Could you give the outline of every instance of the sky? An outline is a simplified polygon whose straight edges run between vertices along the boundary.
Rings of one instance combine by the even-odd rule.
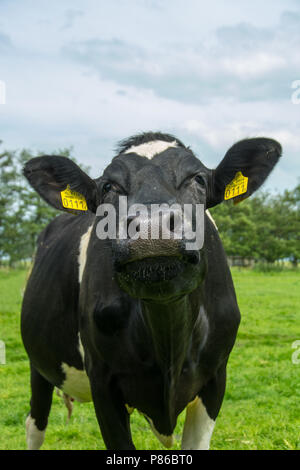
[[[212,0],[208,2],[197,0],[60,0],[0,0],[0,84],[5,82],[5,104],[0,104],[0,138],[3,148],[12,150],[26,148],[42,153],[50,153],[70,146],[79,163],[90,166],[92,176],[98,177],[113,157],[118,141],[140,132],[152,130],[172,133],[190,147],[207,167],[215,168],[230,146],[238,140],[249,137],[264,136],[277,139],[283,147],[283,157],[265,184],[266,189],[280,191],[293,188],[300,180],[300,0]]]

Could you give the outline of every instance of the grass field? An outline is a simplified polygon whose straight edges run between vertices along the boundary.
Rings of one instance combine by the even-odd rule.
[[[300,449],[300,365],[292,362],[293,342],[300,339],[300,272],[286,271],[279,273],[263,273],[233,270],[233,275],[242,316],[242,320],[236,344],[229,361],[227,387],[225,398],[217,422],[211,444],[211,449]],[[26,277],[26,271],[0,271],[0,339],[6,343],[6,365],[0,365],[0,449],[25,449],[25,435],[24,422],[29,409],[29,370],[27,358],[21,342],[19,328],[21,299]],[[61,400],[54,394],[53,405],[43,449],[105,449],[100,435],[92,404],[75,404],[72,419],[67,425],[67,411]],[[135,411],[132,417],[132,428],[133,438],[137,449],[163,449],[149,429],[144,419]],[[180,415],[175,432],[176,437],[181,434],[184,415]],[[180,448],[180,442],[178,438],[175,448]]]

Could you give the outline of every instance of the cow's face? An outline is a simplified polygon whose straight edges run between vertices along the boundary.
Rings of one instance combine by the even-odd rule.
[[[116,210],[118,227],[116,239],[111,242],[116,276],[121,287],[133,297],[166,300],[192,291],[198,286],[205,272],[205,258],[196,243],[196,225],[200,223],[203,231],[204,209],[200,215],[201,220],[197,220],[196,205],[205,208],[207,198],[209,181],[211,172],[195,157],[191,151],[183,147],[173,145],[152,157],[139,156],[139,147],[121,154],[107,167],[98,183],[101,202],[105,204],[112,204]],[[126,215],[120,213],[120,195],[126,203]],[[124,228],[128,238],[119,238],[120,230],[124,233]],[[190,229],[189,238],[186,238],[187,229]]]
[[[194,154],[179,141],[171,136],[163,134],[144,134],[124,142],[120,148],[119,154],[106,169],[100,178],[93,180],[84,173],[71,161],[63,157],[39,157],[27,163],[24,172],[30,183],[45,200],[58,209],[71,210],[62,206],[61,192],[69,185],[71,189],[80,193],[85,197],[89,210],[97,212],[96,223],[104,219],[103,203],[115,209],[117,229],[115,238],[111,240],[114,267],[120,286],[133,297],[165,301],[193,291],[200,283],[205,273],[205,238],[204,249],[191,248],[190,237],[186,237],[186,227],[195,232],[198,224],[202,224],[200,231],[204,232],[203,219],[197,220],[196,208],[209,208],[223,201],[226,187],[240,171],[248,180],[247,191],[234,199],[242,199],[249,196],[264,182],[281,155],[281,147],[276,141],[264,138],[247,139],[237,143],[229,150],[217,168],[213,170],[206,168]],[[126,196],[126,213],[120,213],[120,200],[124,201]],[[192,206],[194,210],[186,213],[183,205]],[[157,212],[154,218],[151,209],[159,206],[161,210]],[[147,210],[140,211],[138,205],[142,205]],[[168,234],[162,232],[163,227],[168,229]]]

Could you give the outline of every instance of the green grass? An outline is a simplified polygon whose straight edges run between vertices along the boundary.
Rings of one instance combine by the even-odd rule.
[[[263,273],[245,270],[232,270],[242,316],[242,320],[237,340],[229,361],[226,395],[216,425],[211,444],[211,449],[300,449],[300,364],[293,364],[291,359],[293,351],[292,343],[300,338],[300,324],[299,320],[300,302],[300,273],[296,271],[285,271],[278,273]],[[6,342],[7,365],[0,365],[0,449],[25,449],[25,437],[24,422],[29,409],[29,372],[28,361],[21,341],[19,329],[19,316],[22,293],[25,284],[26,272],[21,270],[9,271],[0,270],[0,339]],[[75,403],[71,421],[67,424],[67,412],[59,397],[54,394],[53,405],[48,426],[44,449],[105,449],[100,435],[92,404],[83,404]],[[144,418],[135,411],[132,417],[132,428],[133,438],[137,449],[163,449],[151,432]],[[183,413],[179,418],[175,433],[177,439],[175,448],[180,449],[180,437],[184,419]]]

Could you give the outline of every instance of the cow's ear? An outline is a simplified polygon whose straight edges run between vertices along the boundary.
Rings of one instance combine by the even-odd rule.
[[[24,165],[23,173],[31,185],[44,200],[56,209],[62,210],[73,213],[81,213],[89,209],[89,210],[95,213],[98,205],[98,191],[96,183],[72,161],[66,157],[60,156],[41,156],[30,160]]]
[[[207,207],[212,207],[226,199],[233,199],[235,203],[247,198],[262,185],[280,158],[282,150],[280,145],[276,140],[265,138],[253,138],[240,141],[232,146],[227,152],[224,158],[215,170],[212,169],[210,186],[207,203]]]

